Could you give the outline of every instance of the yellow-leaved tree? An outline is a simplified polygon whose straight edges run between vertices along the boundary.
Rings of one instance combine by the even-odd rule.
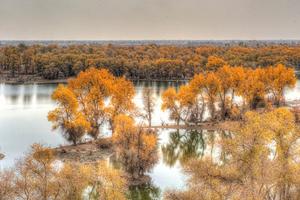
[[[91,136],[96,139],[100,134],[100,126],[104,123],[107,118],[106,110],[104,102],[106,98],[110,96],[112,90],[112,86],[115,78],[107,70],[103,69],[97,70],[99,69],[91,68],[83,72],[79,73],[79,74],[75,79],[71,79],[68,84],[68,88],[75,94],[76,100],[80,106],[81,111],[89,123],[90,123],[91,127],[88,133]]]
[[[108,122],[113,130],[113,118],[119,114],[128,114],[133,111],[135,107],[133,102],[133,98],[135,93],[134,88],[132,83],[124,78],[119,78],[115,77],[106,70],[102,69],[91,68],[81,73],[74,79],[71,79],[66,86],[59,85],[52,95],[52,99],[56,101],[59,106],[48,114],[48,120],[52,122],[54,129],[61,128],[68,141],[72,141],[76,145],[86,133],[96,140],[100,135],[101,125]]]
[[[168,110],[170,113],[170,118],[171,120],[175,120],[175,121],[178,126],[180,122],[182,117],[181,118],[182,113],[182,109],[179,104],[176,91],[175,88],[171,88],[173,87],[169,88],[162,94],[162,107],[161,107],[163,111]]]
[[[226,65],[226,62],[221,58],[217,56],[209,56],[207,60],[206,67],[207,71],[208,70],[214,71],[223,66]]]
[[[133,102],[133,98],[135,94],[134,86],[133,86],[132,82],[128,81],[124,78],[123,77],[115,80],[115,81],[112,88],[111,100],[109,105],[108,106],[109,122],[112,128],[114,134],[114,118],[120,114],[131,114],[135,109],[135,105]]]
[[[295,122],[293,115],[287,108],[280,108],[269,112],[260,114],[255,112],[250,112],[246,113],[245,122],[240,129],[232,133],[232,137],[223,139],[219,141],[224,156],[215,157],[213,158],[209,155],[203,158],[190,160],[185,167],[185,171],[189,176],[189,185],[187,191],[168,191],[165,195],[166,199],[205,199],[212,199],[216,200],[231,199],[247,199],[251,200],[256,199],[260,200],[281,199],[298,199],[300,194],[300,182],[299,151],[298,144],[300,137],[299,127]]]
[[[296,79],[295,73],[293,68],[289,68],[281,64],[279,64],[274,67],[268,67],[265,72],[265,75],[264,75],[268,93],[270,93],[271,94],[275,105],[280,106],[283,102],[284,104],[284,89],[287,88],[292,88],[295,86],[297,78]]]
[[[17,163],[15,168],[13,168],[9,171],[0,172],[0,199],[7,200],[25,199],[32,200],[47,200],[51,199],[56,200],[66,200],[99,199],[108,200],[112,199],[119,200],[125,200],[126,198],[127,185],[122,171],[110,167],[103,161],[95,165],[84,164],[75,162],[69,163],[62,163],[62,165],[56,162],[55,152],[51,149],[42,146],[38,144],[34,144],[30,152],[21,160]]]
[[[90,130],[90,123],[86,119],[82,112],[80,112],[78,103],[75,95],[72,90],[65,86],[59,85],[52,95],[52,99],[54,99],[58,103],[58,107],[52,111],[48,115],[48,120],[53,123],[53,129],[61,129],[65,138],[70,141],[75,145],[80,141],[86,132],[86,131]]]
[[[137,126],[132,118],[126,115],[121,114],[115,117],[114,123],[115,131],[113,135],[113,142],[115,146],[117,155],[123,166],[128,173],[130,173],[132,179],[137,179],[143,176],[145,172],[150,171],[154,165],[158,160],[157,149],[157,135],[155,131]]]
[[[266,93],[266,86],[264,82],[264,70],[260,68],[258,68],[254,70],[250,69],[246,69],[245,72],[245,77],[244,81],[241,82],[241,84],[237,90],[237,94],[243,98],[244,104],[247,107],[251,109],[255,109],[260,105],[258,104],[264,102],[264,100]]]

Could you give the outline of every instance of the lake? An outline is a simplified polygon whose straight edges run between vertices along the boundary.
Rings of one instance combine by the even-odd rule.
[[[0,152],[5,154],[5,158],[0,161],[0,169],[12,167],[17,159],[21,158],[30,148],[33,143],[40,143],[52,147],[67,144],[64,138],[56,131],[51,131],[51,124],[47,120],[47,113],[55,107],[55,103],[51,99],[51,95],[57,85],[55,84],[38,84],[18,85],[0,84]],[[142,188],[131,188],[133,199],[160,199],[165,189],[184,188],[186,178],[182,170],[181,163],[185,162],[187,158],[203,156],[206,153],[212,152],[208,141],[212,141],[212,136],[226,133],[213,133],[203,130],[202,132],[190,130],[188,131],[182,130],[178,131],[174,130],[161,130],[159,133],[159,161],[149,174],[152,179],[152,183]],[[168,113],[161,111],[161,94],[167,87],[171,86],[178,87],[179,83],[173,82],[135,82],[136,95],[134,101],[138,106],[142,106],[142,91],[144,87],[150,87],[153,91],[156,101],[155,110],[153,116],[153,125],[159,125],[163,122],[169,124]],[[296,87],[285,91],[286,99],[290,101],[295,100],[300,100],[300,82],[298,81]],[[109,134],[109,131],[104,130],[104,134]]]

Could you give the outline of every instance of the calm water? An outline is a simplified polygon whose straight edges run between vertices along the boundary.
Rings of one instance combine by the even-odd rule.
[[[36,143],[40,143],[49,146],[56,146],[66,144],[66,142],[59,133],[51,130],[51,125],[47,120],[47,113],[56,106],[50,97],[57,84],[50,84],[14,85],[0,84],[0,152],[4,153],[6,157],[0,163],[0,169],[11,167],[15,162],[19,158],[28,151],[31,144]],[[152,179],[152,183],[143,187],[143,191],[137,188],[133,194],[134,199],[158,199],[166,188],[184,188],[186,178],[182,172],[181,163],[185,162],[188,157],[198,157],[212,151],[209,144],[213,139],[212,135],[217,135],[204,131],[200,132],[192,131],[163,130],[159,132],[159,151],[160,159],[150,173]],[[153,89],[156,99],[156,105],[153,118],[153,125],[159,125],[163,122],[168,123],[168,113],[160,111],[161,103],[161,94],[167,87],[172,86],[177,87],[178,83],[156,82],[139,82],[135,84],[136,92],[136,96],[134,100],[136,104],[141,106],[141,95],[143,87],[148,86]],[[292,90],[287,90],[285,94],[287,100],[300,100],[300,82],[298,81],[297,86]]]

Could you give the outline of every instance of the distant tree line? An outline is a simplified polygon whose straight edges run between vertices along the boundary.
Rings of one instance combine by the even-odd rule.
[[[229,46],[218,46],[214,45],[198,46],[147,45],[125,46],[108,45],[86,44],[62,46],[52,44],[48,45],[29,45],[20,44],[17,46],[6,46],[0,47],[0,73],[6,72],[11,77],[16,77],[16,75],[37,75],[46,79],[53,79],[66,78],[72,76],[76,76],[80,71],[84,71],[90,67],[105,68],[109,70],[113,75],[118,76],[124,75],[130,79],[188,79],[200,72],[206,71],[208,68],[222,66],[225,64],[232,66],[245,66],[251,68],[273,66],[280,64],[287,66],[300,67],[300,45],[276,45],[254,46],[248,47],[243,45]]]

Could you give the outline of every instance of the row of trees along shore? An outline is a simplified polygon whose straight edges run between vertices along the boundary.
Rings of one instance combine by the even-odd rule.
[[[281,64],[298,68],[300,65],[300,45],[269,45],[247,46],[238,45],[232,46],[187,46],[153,45],[122,46],[110,45],[72,45],[66,46],[52,45],[34,45],[28,46],[21,44],[17,46],[4,46],[0,47],[0,70],[2,74],[6,74],[8,78],[16,77],[18,78],[33,75],[46,79],[62,79],[77,75],[80,72],[92,67],[108,69],[113,75],[118,76],[124,75],[130,79],[146,79],[150,80],[154,79],[169,80],[187,79],[191,78],[197,73],[209,70],[227,64],[233,66],[245,66],[250,68],[265,67]]]
[[[198,74],[187,84],[180,87],[177,92],[175,88],[169,88],[162,94],[162,110],[168,110],[170,114],[170,119],[174,120],[178,126],[181,121],[187,124],[197,124],[206,121],[219,121],[229,119],[237,120],[242,119],[244,113],[249,110],[254,110],[258,108],[267,108],[284,105],[284,89],[288,87],[294,87],[296,82],[294,70],[283,65],[279,65],[272,67],[252,69],[241,67],[233,67],[225,65],[213,71]],[[143,112],[134,104],[133,99],[135,94],[134,85],[123,77],[119,78],[114,76],[105,69],[92,68],[80,73],[76,78],[69,80],[68,85],[59,85],[52,95],[52,97],[58,104],[57,108],[49,113],[48,118],[53,124],[54,129],[61,128],[65,137],[75,145],[86,134],[95,139],[99,138],[101,128],[105,123],[110,126],[113,133],[115,126],[114,120],[119,115],[126,115],[132,118],[142,116],[147,119],[149,127],[151,127],[151,113],[153,112],[154,100],[149,90],[145,90],[143,94],[144,106]],[[242,97],[242,102],[237,103],[235,100],[236,96]],[[204,117],[205,112],[208,117]]]
[[[270,108],[274,106],[278,107],[284,105],[284,89],[294,87],[296,83],[296,78],[293,68],[288,68],[280,64],[275,66],[271,66],[266,68],[258,68],[254,69],[241,67],[233,67],[224,65],[213,71],[198,74],[187,84],[180,87],[178,91],[174,88],[170,88],[165,91],[162,96],[162,110],[168,110],[170,113],[170,118],[178,124],[183,121],[186,124],[197,124],[206,121],[217,121],[229,119],[234,120],[238,120],[242,119],[244,113],[249,110],[254,110],[258,108]],[[241,98],[241,102],[236,102],[237,96]]]

